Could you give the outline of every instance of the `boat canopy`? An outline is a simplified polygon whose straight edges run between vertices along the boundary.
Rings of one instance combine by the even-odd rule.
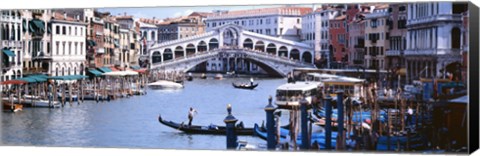
[[[89,78],[87,76],[81,75],[68,75],[64,76],[58,76],[48,77],[49,79],[60,80],[76,80],[85,78]]]
[[[90,72],[90,73],[97,77],[100,76],[102,76],[102,72],[99,71],[95,69],[92,69],[88,71]]]
[[[100,69],[98,70],[104,73],[112,72],[112,70],[108,67],[102,67],[97,69]]]
[[[134,75],[138,75],[138,72],[133,71],[129,71],[130,70],[126,71],[114,71],[106,73],[104,73],[101,75],[108,76],[125,76]]]
[[[282,85],[277,88],[277,90],[309,90],[317,88],[320,84],[321,83],[315,82],[298,82],[294,83],[289,83]]]
[[[26,77],[15,79],[18,80],[25,81],[29,83],[45,82],[47,81],[48,77],[49,76],[43,75],[31,75]]]

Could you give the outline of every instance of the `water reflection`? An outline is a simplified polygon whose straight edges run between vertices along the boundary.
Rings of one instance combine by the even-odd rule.
[[[188,123],[187,115],[189,107],[194,107],[198,112],[192,123],[198,125],[207,125],[211,124],[224,125],[223,120],[227,114],[226,105],[230,103],[233,107],[233,115],[247,127],[252,127],[254,123],[261,123],[265,117],[264,108],[267,104],[268,95],[275,95],[275,88],[287,81],[283,79],[255,79],[260,85],[253,90],[234,89],[231,82],[248,82],[250,79],[231,79],[217,80],[209,79],[205,80],[197,79],[185,83],[185,88],[178,90],[148,90],[148,95],[120,99],[108,102],[87,101],[79,105],[75,103],[59,109],[25,108],[23,112],[17,113],[2,113],[2,121],[1,142],[6,145],[64,146],[85,147],[105,147],[138,148],[190,149],[225,149],[225,137],[208,135],[188,135],[160,124],[158,120],[159,113],[167,120]],[[245,140],[255,143],[264,143],[264,141],[252,136],[239,136],[238,140]]]

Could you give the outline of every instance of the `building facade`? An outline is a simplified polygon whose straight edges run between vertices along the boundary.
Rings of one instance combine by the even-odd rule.
[[[365,12],[359,12],[361,13],[357,13],[355,17],[349,22],[348,27],[349,40],[348,49],[349,54],[348,55],[348,64],[349,66],[353,66],[364,67],[365,51]]]
[[[383,4],[381,5],[376,5],[372,7],[371,13],[365,15],[365,33],[366,37],[365,44],[366,51],[365,62],[366,68],[384,70],[386,66],[385,65],[385,50],[389,48],[388,41],[389,36],[387,20],[389,16],[388,9],[389,8],[388,4]]]
[[[22,17],[21,11],[17,10],[0,10],[1,14],[0,19],[0,48],[1,52],[0,57],[2,61],[2,72],[1,81],[14,79],[22,77],[23,73],[23,62],[22,60],[24,43],[23,42],[23,33],[25,29],[22,22]]]
[[[168,21],[163,22],[157,25],[158,27],[158,35],[159,43],[188,37],[205,33],[205,24],[200,20],[202,19],[196,16],[189,16],[187,17],[182,17]]]
[[[386,69],[400,68],[404,68],[404,51],[406,48],[406,37],[407,31],[406,27],[407,19],[407,4],[397,3],[395,4],[391,4],[389,8],[389,18],[387,22],[389,29],[389,37],[388,41],[390,45],[385,54],[386,58]]]
[[[346,19],[346,15],[342,15],[330,20],[329,29],[330,40],[329,45],[330,50],[333,55],[332,57],[332,61],[331,66],[333,66],[333,68],[342,68],[342,64],[347,62],[348,61],[344,58],[347,54],[348,40],[347,42],[348,36],[346,30],[347,25],[345,24],[347,23]]]
[[[54,12],[51,20],[52,30],[51,41],[52,45],[47,52],[42,52],[39,54],[45,58],[42,63],[48,63],[49,68],[48,75],[56,76],[75,75],[84,75],[86,59],[86,32],[87,24],[78,16],[69,16],[65,13]]]
[[[51,61],[52,49],[51,34],[52,36],[52,25],[50,21],[53,15],[52,10],[44,9],[46,10],[22,10],[22,24],[25,28],[21,31],[24,31],[23,39],[24,39],[23,55],[24,75],[35,74],[51,74],[52,68],[48,62]]]
[[[468,10],[466,3],[440,2],[432,2],[428,3],[414,3],[408,4],[407,15],[407,40],[405,54],[405,63],[407,70],[407,77],[408,83],[423,77],[428,78],[438,77],[447,78],[449,75],[457,73],[456,66],[462,61],[461,52],[462,46],[465,42],[463,37],[464,27],[462,24],[462,14]]]
[[[267,8],[246,10],[232,11],[217,11],[207,17],[206,22],[207,28],[207,32],[212,29],[216,27],[230,23],[233,23],[239,25],[252,32],[290,40],[295,41],[300,41],[301,32],[302,26],[302,16],[312,12],[312,8],[308,7],[280,7],[276,8]]]

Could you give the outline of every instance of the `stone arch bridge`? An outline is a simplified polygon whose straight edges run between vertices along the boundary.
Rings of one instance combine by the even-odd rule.
[[[200,64],[214,58],[226,58],[235,62],[239,60],[244,60],[255,64],[259,66],[264,70],[271,75],[284,77],[294,68],[315,68],[313,61],[314,57],[313,48],[305,44],[301,43],[265,35],[254,33],[246,30],[240,26],[232,24],[227,24],[216,28],[212,31],[203,34],[166,42],[156,44],[149,48],[150,68],[154,73],[157,69],[167,71],[171,70],[182,71],[187,71]],[[233,63],[234,70],[238,66]]]

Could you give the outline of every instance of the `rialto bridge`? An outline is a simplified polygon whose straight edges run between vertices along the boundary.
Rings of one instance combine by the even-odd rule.
[[[228,71],[243,68],[239,62],[245,61],[255,64],[271,75],[276,76],[285,76],[294,68],[315,68],[313,61],[313,48],[305,44],[251,32],[244,29],[240,26],[232,24],[226,24],[211,31],[203,34],[157,44],[149,48],[150,66],[151,71],[161,70],[168,71],[173,70],[185,72],[202,63],[214,58],[226,59],[228,63],[225,65]]]

